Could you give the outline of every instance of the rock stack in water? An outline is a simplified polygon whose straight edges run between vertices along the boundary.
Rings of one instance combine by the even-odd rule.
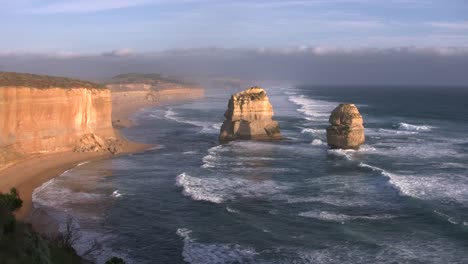
[[[336,108],[335,108],[331,114],[329,121],[332,125],[327,128],[327,140],[328,144],[331,148],[350,149],[357,149],[364,143],[365,139],[363,121],[363,119],[359,112],[357,108],[354,104],[341,104]]]
[[[228,104],[228,108],[225,114],[225,120],[221,128],[219,139],[221,141],[229,141],[239,139],[244,139],[265,140],[278,139],[282,138],[279,128],[278,122],[271,119],[274,113],[266,93],[265,90],[259,87],[253,87],[233,95],[231,97]]]

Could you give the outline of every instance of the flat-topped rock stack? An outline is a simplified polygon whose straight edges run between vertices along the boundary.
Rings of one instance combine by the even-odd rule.
[[[277,121],[271,120],[274,114],[273,109],[265,90],[259,87],[253,87],[243,91],[232,95],[229,101],[227,110],[225,113],[225,120],[221,128],[219,138],[220,141],[229,141],[239,139],[268,140],[277,139],[282,138]]]
[[[331,148],[348,149],[358,149],[365,141],[364,128],[363,123],[363,119],[357,107],[353,104],[341,104],[336,108],[334,109],[330,116],[329,121],[332,125],[327,128],[327,140],[328,144]]]

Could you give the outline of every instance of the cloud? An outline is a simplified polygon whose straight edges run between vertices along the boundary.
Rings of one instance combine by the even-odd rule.
[[[458,22],[431,22],[425,23],[428,25],[435,28],[449,30],[468,30],[468,21],[462,21]]]
[[[346,48],[326,46],[299,46],[287,48],[232,49],[217,48],[175,49],[158,52],[137,53],[123,50],[91,54],[61,53],[39,54],[12,52],[0,52],[0,70],[39,73],[93,79],[105,78],[125,72],[153,72],[171,75],[184,75],[204,77],[231,77],[252,80],[287,80],[298,83],[354,85],[375,84],[398,85],[463,85],[468,87],[468,76],[466,72],[468,65],[468,47],[404,47],[382,48]]]
[[[101,54],[104,56],[128,56],[134,53],[131,49],[117,49],[119,50],[114,50],[109,52],[105,52]]]

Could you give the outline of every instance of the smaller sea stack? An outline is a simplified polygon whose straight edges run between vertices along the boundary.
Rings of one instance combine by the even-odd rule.
[[[227,110],[225,113],[225,120],[221,128],[219,138],[220,141],[230,141],[238,139],[267,140],[278,139],[282,138],[277,121],[272,120],[272,116],[274,115],[273,109],[265,90],[259,87],[253,87],[243,91],[232,95],[229,101]]]
[[[327,140],[328,144],[331,148],[338,149],[358,149],[365,141],[364,128],[363,123],[363,119],[357,108],[354,104],[341,104],[332,111],[329,121],[332,125],[327,128]]]

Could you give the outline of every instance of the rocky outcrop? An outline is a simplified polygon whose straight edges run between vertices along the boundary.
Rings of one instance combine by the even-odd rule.
[[[282,138],[277,121],[272,120],[272,116],[274,115],[273,109],[265,90],[259,87],[252,87],[242,92],[232,95],[229,101],[227,110],[225,113],[225,120],[221,128],[219,138],[220,141],[229,141],[239,139],[244,139],[265,140],[278,139]]]
[[[363,119],[357,108],[354,104],[341,104],[336,108],[335,108],[331,114],[329,121],[332,125],[327,128],[327,140],[328,144],[331,148],[350,149],[358,149],[365,141],[364,128],[363,123]]]
[[[32,154],[66,151],[96,151],[104,149],[112,152],[119,151],[114,142],[116,137],[111,122],[111,90],[99,86],[71,87],[57,87],[54,77],[47,77],[31,75],[26,75],[28,81],[33,86],[37,77],[45,84],[40,87],[18,86],[11,86],[19,80],[13,79],[7,85],[0,83],[0,167],[15,161],[19,158]],[[68,81],[68,85],[78,85],[81,83]],[[25,78],[20,74],[16,74],[12,77]]]
[[[86,134],[81,137],[78,141],[75,147],[74,152],[109,152],[113,155],[122,151],[123,143],[122,141],[114,137],[110,137],[104,140],[100,137],[95,134]]]

